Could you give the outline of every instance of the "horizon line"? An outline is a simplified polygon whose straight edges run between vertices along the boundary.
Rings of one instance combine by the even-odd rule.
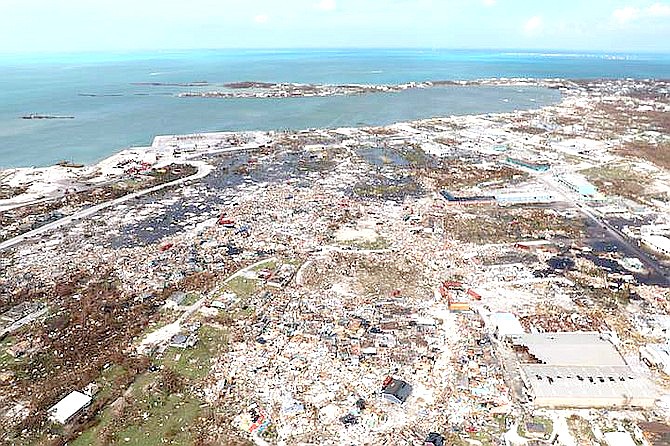
[[[187,52],[202,51],[238,51],[263,52],[278,51],[282,52],[295,51],[363,51],[368,50],[391,51],[471,51],[537,54],[553,53],[566,55],[575,54],[585,55],[594,54],[633,55],[641,54],[670,56],[670,50],[659,51],[646,49],[626,50],[584,49],[555,48],[473,47],[436,47],[410,46],[406,47],[398,46],[383,47],[347,46],[325,46],[321,47],[201,47],[179,48],[158,48],[78,49],[50,50],[10,51],[0,51],[0,57],[7,56],[61,55],[94,54],[161,53]]]

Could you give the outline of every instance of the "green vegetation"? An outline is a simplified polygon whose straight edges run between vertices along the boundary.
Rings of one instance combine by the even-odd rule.
[[[6,350],[14,344],[14,337],[8,337],[1,341],[0,342],[0,371],[11,367],[15,361],[15,358],[10,355]]]
[[[399,184],[389,184],[367,185],[360,185],[355,187],[353,191],[357,195],[361,197],[372,198],[393,198],[404,197],[408,195],[414,195],[420,192],[420,186],[416,183],[410,182]]]
[[[198,336],[199,340],[195,347],[183,350],[179,349],[169,349],[162,360],[162,364],[178,373],[184,377],[189,379],[196,380],[205,377],[211,368],[211,359],[221,352],[228,345],[228,333],[224,330],[212,327],[208,325],[204,325],[199,331]]]
[[[197,417],[200,409],[200,402],[194,398],[177,394],[167,395],[163,393],[147,396],[144,402],[146,411],[143,416],[141,422],[133,425],[115,435],[118,444],[146,446],[169,444],[176,445],[191,445],[193,438],[188,429]],[[149,416],[144,417],[145,413]]]
[[[352,240],[340,242],[340,244],[354,248],[364,250],[381,250],[390,248],[390,244],[388,240],[382,237],[378,237],[374,240]]]
[[[463,214],[459,211],[448,213],[444,219],[444,229],[452,238],[480,244],[492,243],[515,242],[523,240],[533,240],[554,237],[576,238],[582,236],[585,232],[585,223],[583,219],[572,220],[562,216],[551,210],[528,208],[500,208],[496,206],[482,206],[467,209],[468,214]]]
[[[258,292],[259,288],[258,279],[252,279],[242,276],[238,276],[226,284],[223,290],[234,293],[241,299],[247,299],[251,297]]]
[[[187,293],[187,295],[183,302],[182,301],[181,306],[190,306],[196,303],[196,302],[202,298],[202,296],[200,293],[190,292],[192,293]]]
[[[612,163],[604,166],[591,168],[582,172],[599,190],[608,195],[613,195],[636,200],[645,195],[651,180],[648,174],[643,173],[638,170],[634,169],[632,165],[619,163]]]
[[[412,145],[405,148],[401,151],[401,156],[412,166],[421,167],[426,167],[429,163],[430,159],[422,149],[417,145]]]
[[[251,270],[255,272],[262,271],[260,270],[267,269],[272,270],[276,269],[279,265],[278,261],[273,260],[269,260],[265,262],[264,262],[253,267]]]
[[[110,444],[147,446],[168,444],[177,445],[188,445],[193,444],[195,437],[189,429],[196,423],[203,409],[203,403],[189,390],[207,375],[211,367],[211,360],[225,349],[228,341],[228,334],[226,330],[208,325],[203,325],[199,331],[199,340],[194,348],[182,350],[169,349],[163,358],[156,359],[154,365],[161,370],[141,374],[125,393],[101,412],[96,425],[83,432],[78,438],[69,444],[73,446],[98,446]],[[99,400],[105,397],[123,371],[120,367],[113,366],[105,370],[100,380],[101,390],[95,400]]]
[[[585,419],[576,415],[572,415],[567,420],[568,429],[574,438],[582,440],[584,444],[605,446],[604,442],[599,442],[596,438],[589,422]]]

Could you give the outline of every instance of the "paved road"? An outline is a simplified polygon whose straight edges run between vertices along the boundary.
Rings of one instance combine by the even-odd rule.
[[[159,185],[106,202],[93,206],[78,212],[70,216],[65,217],[36,229],[0,243],[0,251],[13,247],[29,239],[40,236],[49,231],[63,227],[85,218],[92,216],[100,211],[157,191],[167,188],[181,185],[190,181],[197,180],[206,177],[213,170],[212,166],[202,161],[188,161],[184,163],[194,165],[198,170],[194,175]]]
[[[644,265],[655,276],[648,278],[658,282],[662,285],[670,286],[670,278],[662,265],[658,261],[643,250],[616,228],[603,219],[597,216],[592,208],[574,196],[574,194],[567,193],[555,184],[548,174],[540,174],[535,176],[549,188],[563,196],[567,202],[575,206],[588,218],[597,225],[605,232],[612,236],[627,252],[639,258]]]
[[[588,216],[597,224],[606,231],[618,242],[622,245],[628,253],[638,257],[645,266],[655,277],[648,277],[657,281],[662,285],[665,280],[665,285],[670,286],[670,278],[667,274],[667,272],[659,262],[633,242],[624,234],[618,229],[613,226],[608,222],[594,215],[591,209],[585,205],[578,205],[584,214]]]

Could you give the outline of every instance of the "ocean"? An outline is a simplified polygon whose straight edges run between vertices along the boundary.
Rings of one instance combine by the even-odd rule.
[[[185,83],[205,81],[215,84],[240,81],[286,82],[339,84],[350,83],[395,84],[413,81],[460,80],[500,77],[565,78],[670,78],[670,56],[647,54],[579,54],[506,51],[386,50],[195,50],[149,52],[28,55],[0,55],[0,78],[4,81],[0,96],[0,167],[47,166],[63,160],[85,163],[96,162],[126,147],[149,145],[155,135],[212,131],[271,130],[372,125],[383,125],[399,121],[460,114],[491,113],[533,108],[557,102],[561,97],[557,91],[539,88],[487,87],[450,87],[358,96],[276,99],[227,99],[177,98],[176,93],[195,90],[190,87],[137,85],[145,83]],[[30,113],[76,117],[71,120],[21,120]]]

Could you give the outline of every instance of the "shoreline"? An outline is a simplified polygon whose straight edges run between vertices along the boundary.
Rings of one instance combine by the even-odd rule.
[[[76,157],[70,157],[65,154],[61,158],[49,160],[47,156],[44,162],[50,164],[43,164],[39,162],[40,156],[35,154],[38,160],[37,166],[30,159],[24,159],[6,166],[0,165],[0,174],[7,169],[27,168],[31,167],[38,168],[51,167],[62,159],[90,165],[100,162],[124,149],[151,145],[154,136],[164,134],[184,134],[193,133],[191,129],[200,127],[195,123],[190,123],[186,129],[181,128],[179,132],[175,132],[173,127],[164,129],[154,126],[142,135],[133,133],[131,138],[121,138],[127,140],[121,142],[121,147],[117,146],[118,142],[103,143],[101,147],[93,148],[93,152],[99,152],[104,156],[98,158],[99,155]],[[521,87],[544,88],[551,90],[558,90],[566,81],[562,79],[499,78],[488,78],[490,79],[420,82],[395,85],[396,89],[401,85],[416,85],[409,90],[428,90],[432,88],[453,87],[467,87],[471,88],[482,87],[497,87],[510,88]],[[265,126],[254,124],[254,128],[246,128],[243,122],[224,123],[220,126],[211,122],[203,127],[210,132],[220,132],[222,127],[231,132],[260,131],[275,131],[287,128],[298,131],[316,128],[359,127],[365,127],[368,122],[358,123],[353,119],[349,122],[342,122],[343,125],[333,125],[328,122],[320,122],[328,120],[317,120],[310,125],[309,119],[294,124],[290,122],[275,122],[271,125]],[[377,119],[373,119],[372,125],[389,125],[399,122],[407,122],[415,119],[412,113],[391,113],[391,116],[381,116]],[[297,99],[343,97],[338,94],[330,94],[308,96],[276,97],[252,97],[254,93],[250,91],[242,91],[250,97],[236,97],[227,99],[267,100],[272,99]],[[441,110],[434,107],[434,110],[427,110],[416,118],[422,119],[449,116],[449,110]],[[54,153],[68,153],[67,148],[70,144],[65,140],[60,151],[57,146],[48,145]],[[490,113],[497,108],[503,109],[507,107],[502,105],[498,107],[481,107],[481,111],[475,110],[476,114]],[[537,108],[537,104],[524,102],[519,104],[519,109],[528,107]],[[451,114],[458,113],[472,114],[458,106]],[[327,88],[331,87],[325,84],[301,84]],[[370,92],[355,95],[351,94],[347,96],[367,96],[374,93]],[[408,90],[408,89],[385,93],[392,95]],[[417,86],[431,83],[432,87],[420,88]],[[548,102],[560,101],[560,96],[546,101]],[[393,95],[388,99],[394,103],[398,101]],[[21,148],[21,142],[17,141],[14,145]],[[176,99],[175,93],[168,93]],[[43,127],[36,126],[36,132]],[[379,85],[386,88],[392,85]],[[203,100],[207,98],[190,98]],[[39,146],[39,142],[32,145]],[[545,103],[542,99],[539,103]],[[404,101],[400,101],[403,107]],[[366,84],[355,84],[362,86]],[[256,127],[266,127],[261,129]]]
[[[153,168],[160,168],[174,162],[179,162],[184,159],[160,146],[163,141],[171,139],[233,137],[242,137],[246,135],[265,136],[281,132],[281,130],[254,130],[250,131],[232,131],[158,135],[154,136],[150,146],[135,146],[121,149],[93,164],[72,167],[63,162],[41,167],[24,167],[0,168],[0,186],[5,185],[15,188],[22,187],[27,183],[31,183],[32,191],[8,199],[0,200],[0,213],[19,207],[57,198],[63,195],[58,192],[70,189],[80,178],[89,178],[85,181],[91,185],[102,183],[120,178],[125,172],[117,167],[122,164],[133,163],[137,165],[147,165]],[[522,86],[543,88],[564,89],[558,102],[545,106],[514,111],[519,112],[537,111],[547,107],[558,106],[566,100],[570,81],[563,79],[494,78],[472,81],[434,81],[433,86],[427,88],[439,87],[444,83],[454,86],[481,86],[514,87]],[[447,119],[453,116],[474,116],[503,115],[515,112],[502,112],[428,117],[416,120],[405,120],[378,126],[350,126],[331,129],[327,128],[310,128],[289,130],[295,132],[330,130],[343,130],[348,131],[356,129],[387,128],[397,125],[407,125],[433,119]],[[197,153],[193,156],[202,156],[204,153]],[[9,182],[7,177],[13,177]]]
[[[459,87],[517,87],[521,86],[559,90],[577,86],[572,80],[560,78],[535,79],[522,77],[518,78],[485,78],[473,80],[441,80],[417,82],[409,82],[401,84],[366,84],[362,83],[342,84],[314,84],[245,82],[222,84],[233,90],[242,90],[252,88],[231,86],[238,84],[259,84],[268,89],[272,86],[283,87],[333,88],[343,87],[362,88],[366,89],[362,94],[372,94],[376,92],[395,93],[410,89],[428,89],[448,86]],[[0,175],[7,170],[30,168],[40,169],[54,166],[59,163],[45,166],[12,166],[4,167],[0,164]],[[266,132],[284,130],[276,129],[263,130],[251,129],[249,130],[233,130],[200,132],[204,133],[240,133],[261,131]],[[329,91],[329,94],[309,96],[276,96],[275,99],[283,99],[293,97],[324,97],[343,96]],[[187,92],[175,94],[175,97],[185,96],[192,97],[208,97],[209,92],[197,92],[192,94]],[[251,99],[266,99],[271,97],[250,95],[224,97],[234,99],[244,98]],[[372,125],[372,127],[384,126],[407,122],[416,121],[417,119],[399,120],[388,124],[378,125]],[[177,85],[187,86],[199,83],[167,84],[147,83],[153,86],[160,85],[172,86]],[[146,147],[138,144],[138,146],[131,146],[115,151],[110,157],[116,154],[120,151]],[[445,115],[428,116],[417,120],[425,119],[442,118],[449,116],[466,116],[465,115]],[[300,131],[314,129],[321,129],[326,127],[302,127],[289,130]],[[86,94],[78,93],[79,96],[110,96],[106,94]],[[87,167],[104,161],[108,156],[93,163],[86,163]],[[345,127],[365,128],[371,125],[357,126],[359,125]],[[466,115],[489,114],[489,112],[466,114]],[[79,163],[75,160],[64,160],[68,162]],[[538,107],[532,107],[524,110],[534,110]],[[161,133],[165,135],[174,135],[171,133]],[[359,94],[344,94],[353,96]],[[555,104],[560,102],[562,98]]]
[[[221,148],[221,140],[225,139],[253,141],[252,145],[259,146],[270,140],[272,136],[281,133],[286,130],[253,130],[249,131],[231,131],[157,135],[149,146],[137,146],[121,149],[93,164],[73,165],[62,162],[49,166],[0,168],[0,188],[19,189],[29,187],[25,191],[10,198],[0,199],[0,212],[61,197],[70,190],[76,191],[82,187],[92,187],[120,179],[131,170],[159,169],[170,164],[204,156],[213,151],[198,149],[198,140],[211,140]],[[552,104],[509,112],[438,116],[398,121],[389,124],[376,126],[350,126],[334,128],[323,127],[287,130],[291,133],[329,131],[352,132],[379,128],[387,130],[395,126],[410,126],[424,121],[509,116],[518,113],[539,112],[546,109],[565,107],[568,101],[574,100],[585,94],[590,85],[604,85],[619,84],[625,87],[635,83],[648,84],[652,82],[670,86],[670,81],[628,80],[623,79],[591,81],[556,78],[541,79],[523,78],[491,78],[472,81],[434,81],[432,85],[442,82],[449,85],[462,86],[529,87],[556,89],[561,92],[560,100]],[[236,147],[234,141],[228,148]]]

